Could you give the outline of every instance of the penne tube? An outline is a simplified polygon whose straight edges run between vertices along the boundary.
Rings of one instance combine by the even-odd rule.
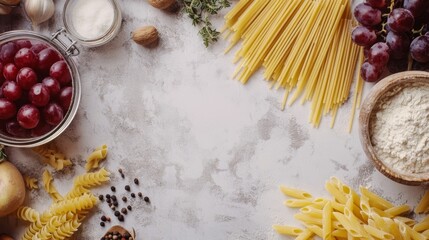
[[[360,190],[361,194],[367,197],[371,206],[378,208],[381,210],[385,210],[394,207],[394,205],[388,201],[364,187],[360,186]]]
[[[428,238],[429,238],[429,229],[427,231],[426,229],[423,233],[422,231],[422,235]]]
[[[327,202],[324,208],[323,209],[322,228],[323,235],[322,238],[326,240],[332,240],[332,207],[330,202]]]
[[[422,221],[418,223],[413,226],[413,229],[418,232],[422,232],[425,231],[429,229],[429,221]]]
[[[360,229],[356,226],[351,224],[347,217],[342,214],[337,212],[333,212],[333,214],[337,220],[341,223],[350,235],[354,237],[363,237],[363,235],[360,231]]]
[[[347,200],[346,196],[336,187],[338,186],[336,186],[330,182],[326,182],[325,187],[326,190],[333,196],[335,200],[342,204],[345,204]]]
[[[367,232],[372,236],[380,239],[384,239],[389,240],[394,239],[394,237],[393,235],[378,229],[375,227],[368,225],[363,225],[364,228],[366,232]]]
[[[394,221],[398,226],[399,231],[403,239],[407,240],[411,239],[411,236],[406,226],[408,226],[403,222],[399,220],[395,219],[394,220]]]
[[[391,208],[385,210],[384,212],[394,217],[395,216],[401,215],[410,212],[411,208],[407,205],[401,205],[399,206],[395,206]]]
[[[307,192],[298,189],[290,188],[289,188],[283,185],[281,185],[280,188],[281,192],[285,195],[293,198],[300,199],[311,199],[312,197],[312,195]]]
[[[393,216],[386,212],[377,208],[373,207],[372,206],[370,215],[371,217],[372,213],[375,213],[381,217],[384,217],[393,218]]]
[[[406,217],[396,216],[398,217],[394,217],[395,222],[396,221],[400,221],[407,225],[408,226],[413,227],[416,223],[416,221],[412,219]]]
[[[286,235],[297,236],[303,233],[304,231],[303,229],[291,226],[283,225],[273,225],[272,228],[280,234]]]
[[[294,215],[294,218],[303,222],[310,224],[321,226],[322,224],[322,219],[320,218],[315,218],[308,215],[302,214],[303,213],[298,213]]]
[[[390,230],[389,232],[393,235],[395,240],[403,240],[402,236],[400,232],[398,224],[397,224],[392,220],[394,219],[388,218],[383,218],[384,222],[388,225]]]
[[[332,236],[336,238],[347,238],[348,234],[346,230],[344,229],[337,229],[332,232]]]
[[[304,232],[303,232],[294,239],[297,240],[304,240],[311,239],[311,238],[314,234],[313,232],[308,229],[305,229]]]
[[[323,231],[321,227],[320,226],[306,223],[304,225],[313,233],[318,236],[321,237],[322,237],[323,233]]]
[[[318,218],[322,218],[323,212],[322,210],[318,209],[315,208],[310,206],[307,206],[300,209],[301,214],[302,213],[308,215],[312,217]]]
[[[419,214],[423,213],[428,211],[429,205],[429,191],[426,191],[422,198],[419,202],[414,211]]]
[[[292,208],[299,208],[307,206],[312,204],[312,201],[308,199],[289,199],[284,201],[284,205],[285,205]]]

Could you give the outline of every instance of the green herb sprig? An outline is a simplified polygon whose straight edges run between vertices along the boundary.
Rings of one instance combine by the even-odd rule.
[[[212,15],[216,15],[221,10],[230,6],[232,4],[227,0],[182,0],[184,7],[184,12],[191,18],[193,26],[202,25],[202,27],[199,32],[199,33],[203,39],[203,44],[207,47],[218,40],[220,34],[212,25],[209,18]]]

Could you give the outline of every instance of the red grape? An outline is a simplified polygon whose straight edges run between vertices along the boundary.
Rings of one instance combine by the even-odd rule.
[[[30,129],[35,128],[38,124],[40,120],[40,113],[38,109],[38,108],[33,105],[29,104],[22,106],[19,110],[17,114],[17,119],[20,126],[26,129]]]
[[[3,67],[4,67],[3,63],[0,62],[0,81],[1,83],[4,79],[3,72]]]
[[[25,129],[19,125],[19,123],[15,120],[14,120],[7,122],[5,125],[6,132],[15,137],[21,137],[21,138],[30,136],[29,135],[29,130]]]
[[[50,125],[45,122],[41,121],[40,121],[38,125],[35,128],[31,129],[31,136],[36,137],[44,135],[53,129],[53,126]]]
[[[14,42],[18,45],[19,48],[31,48],[32,46],[31,42],[28,40],[18,40]]]
[[[4,78],[8,81],[15,81],[18,73],[18,68],[12,63],[7,63],[3,68],[3,74]]]
[[[402,8],[397,8],[392,11],[389,15],[387,20],[387,24],[392,31],[399,33],[404,33],[412,30],[412,29],[414,25],[414,18],[412,14],[409,10]]]
[[[16,108],[15,104],[8,100],[4,98],[0,98],[0,119],[8,119],[16,115]]]
[[[72,87],[66,87],[62,89],[59,96],[59,102],[64,111],[66,112],[69,108],[71,104],[72,97],[73,91]]]
[[[384,8],[386,5],[386,0],[366,0],[365,2],[369,5],[375,8]]]
[[[37,83],[31,87],[28,93],[29,101],[34,105],[40,107],[44,106],[49,103],[50,98],[49,89],[42,85],[44,84],[41,83]]]
[[[59,124],[62,120],[64,116],[63,111],[60,105],[56,103],[49,103],[48,105],[44,107],[43,112],[45,121],[49,124],[55,126]]]
[[[429,62],[429,36],[425,35],[417,37],[413,40],[410,46],[410,52],[413,59],[419,62],[424,63]]]
[[[389,48],[387,44],[386,43],[378,42],[371,47],[368,56],[368,62],[376,66],[381,68],[385,66],[388,63],[389,59]]]
[[[40,52],[48,47],[47,45],[41,43],[37,43],[33,45],[30,49],[31,50],[36,54],[39,54]]]
[[[377,40],[377,36],[374,30],[368,28],[363,26],[358,26],[352,30],[352,39],[356,44],[361,46],[368,47],[374,44]]]
[[[39,61],[38,69],[44,73],[49,73],[49,71],[52,65],[56,62],[60,60],[60,57],[56,51],[51,48],[47,48],[41,51],[40,51],[38,55]]]
[[[71,77],[69,69],[67,63],[63,60],[61,61],[59,61],[53,64],[50,69],[50,76],[58,80],[59,83],[63,86],[64,86],[70,83],[71,81]]]
[[[374,26],[380,24],[382,20],[381,15],[381,11],[377,9],[372,7],[368,4],[364,3],[359,3],[354,9],[354,15],[357,21],[363,25],[366,26]]]
[[[364,62],[361,67],[361,75],[364,80],[368,82],[373,82],[378,81],[383,71],[383,69],[381,69],[374,65],[368,62]]]
[[[33,69],[37,67],[38,63],[37,55],[34,53],[28,48],[21,48],[16,54],[14,59],[15,61],[15,63],[18,68],[29,67],[33,68]]]
[[[1,47],[0,52],[0,60],[3,64],[12,63],[14,62],[14,58],[19,49],[18,45],[13,42],[8,42]]]
[[[400,60],[394,59],[390,59],[387,65],[388,69],[390,73],[395,73],[399,72],[406,71],[408,67],[408,59],[406,58],[402,58],[404,59],[398,59]]]
[[[416,17],[420,16],[425,10],[428,6],[428,1],[426,0],[405,0],[404,3],[404,8],[408,10]]]
[[[27,68],[22,68],[18,73],[16,79],[16,81],[20,87],[24,90],[29,90],[33,85],[37,83],[37,75],[35,71],[30,68],[26,67]]]
[[[389,47],[390,51],[390,56],[394,58],[395,59],[401,59],[407,57],[409,49],[410,43],[410,41],[409,36],[403,33],[396,33],[391,31],[390,33],[389,31],[386,37],[386,42]]]
[[[22,90],[20,86],[14,81],[6,81],[2,86],[2,95],[7,99],[11,101],[15,101],[21,98],[22,94]]]
[[[42,80],[43,87],[44,85],[49,91],[51,96],[53,97],[58,95],[60,91],[60,85],[58,81],[51,77],[47,77]]]

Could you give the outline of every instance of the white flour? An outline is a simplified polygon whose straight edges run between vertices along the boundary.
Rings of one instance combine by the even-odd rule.
[[[393,169],[408,173],[418,173],[429,172],[429,86],[412,86],[404,88],[400,91],[389,98],[383,99],[376,114],[372,116],[370,126],[372,133],[371,140],[378,158]]]

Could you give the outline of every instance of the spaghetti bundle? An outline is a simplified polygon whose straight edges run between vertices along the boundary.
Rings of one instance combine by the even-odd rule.
[[[310,121],[315,127],[319,126],[323,115],[332,114],[331,128],[333,126],[338,109],[347,100],[349,96],[359,52],[358,46],[352,43],[349,32],[352,23],[349,0],[241,0],[225,17],[225,24],[226,36],[229,37],[231,43],[226,52],[230,51],[234,46],[242,40],[241,48],[236,52],[234,61],[239,64],[234,74],[234,78],[238,78],[242,83],[246,83],[253,74],[261,67],[265,68],[264,77],[271,82],[271,86],[285,91],[282,107],[292,104],[300,98],[302,104],[311,100],[311,108]],[[362,89],[359,85],[356,89],[361,93]]]

